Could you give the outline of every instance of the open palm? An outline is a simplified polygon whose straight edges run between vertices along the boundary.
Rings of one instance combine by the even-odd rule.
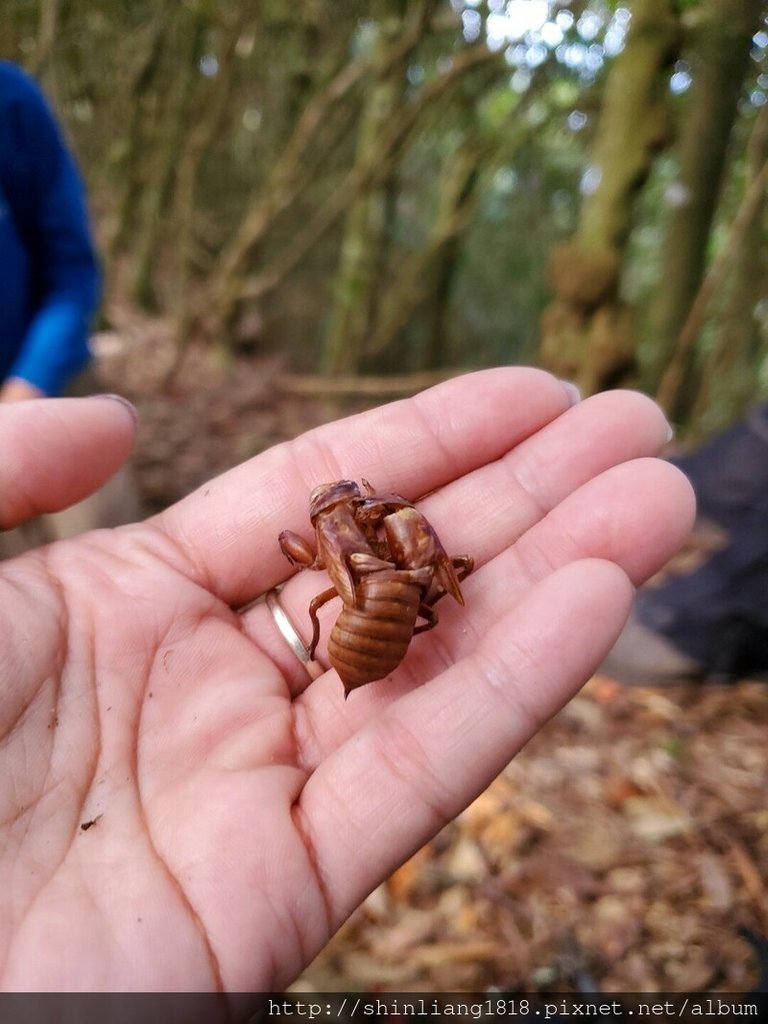
[[[472,800],[599,664],[623,625],[636,585],[667,560],[687,534],[694,509],[688,485],[672,467],[653,458],[665,440],[666,426],[656,406],[638,394],[613,392],[573,405],[563,384],[536,370],[504,369],[462,377],[408,400],[319,429],[252,459],[145,524],[90,534],[29,553],[0,566],[1,889],[0,980],[9,989],[275,991],[290,983],[369,890]],[[467,607],[440,605],[440,626],[414,639],[405,661],[392,677],[355,691],[346,702],[334,671],[311,682],[280,636],[264,603],[237,613],[258,595],[287,580],[281,599],[296,624],[305,625],[308,600],[327,585],[318,573],[293,574],[276,541],[283,528],[308,535],[307,497],[315,483],[363,476],[381,490],[418,498],[449,552],[473,554],[477,569],[463,584]],[[119,403],[105,399],[34,402],[0,407],[0,525],[9,526],[36,512],[62,506],[96,486],[127,455],[134,429]],[[333,602],[322,610],[323,639],[338,609]]]

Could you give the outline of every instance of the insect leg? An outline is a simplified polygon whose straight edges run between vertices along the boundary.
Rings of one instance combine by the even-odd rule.
[[[453,574],[445,576],[445,570],[443,565],[438,562],[437,573],[437,581],[434,591],[425,599],[425,604],[432,606],[449,592],[455,597],[458,588],[448,590],[441,580],[445,579],[448,583],[453,578],[457,584],[464,580],[472,571],[474,566],[474,560],[470,555],[451,556],[445,563],[457,571]],[[460,595],[457,599],[463,604]]]
[[[308,542],[302,537],[292,531],[287,530],[281,532],[279,536],[279,544],[283,553],[292,565],[298,565],[303,568],[318,569],[323,567],[322,562]]]
[[[457,575],[460,582],[464,580],[473,570],[474,566],[474,560],[471,556],[465,555],[459,555],[457,556],[452,556],[450,560],[452,565],[457,571]]]
[[[436,626],[438,622],[438,614],[428,603],[422,602],[419,607],[418,616],[424,619],[424,623],[415,627],[413,635],[430,630]]]
[[[436,589],[421,602],[418,615],[426,621],[414,629],[414,635],[434,628],[438,622],[438,615],[432,606],[449,592],[437,582]],[[474,562],[472,556],[458,555],[450,558],[450,565],[457,570],[456,578],[459,583],[471,572],[474,566]]]
[[[352,552],[349,556],[349,563],[356,571],[359,576],[377,571],[386,570],[395,570],[395,566],[393,562],[380,558],[374,554],[363,552]]]
[[[311,602],[309,606],[309,613],[313,628],[312,639],[309,648],[309,657],[314,660],[315,651],[319,641],[320,629],[320,625],[317,613],[320,607],[337,596],[339,595],[335,587],[331,587],[317,595]]]

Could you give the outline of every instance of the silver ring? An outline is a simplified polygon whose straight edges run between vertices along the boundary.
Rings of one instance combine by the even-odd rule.
[[[292,651],[302,663],[313,680],[324,674],[325,670],[318,662],[310,657],[309,651],[292,621],[280,603],[279,598],[279,588],[274,588],[265,594],[265,601],[278,629]]]

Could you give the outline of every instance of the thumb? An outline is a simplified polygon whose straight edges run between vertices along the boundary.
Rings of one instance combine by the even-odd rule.
[[[79,501],[95,491],[111,477],[128,458],[135,440],[137,419],[134,407],[120,396],[100,395],[87,398],[44,399],[13,403],[0,403],[0,529],[10,529],[39,514],[58,511]]]

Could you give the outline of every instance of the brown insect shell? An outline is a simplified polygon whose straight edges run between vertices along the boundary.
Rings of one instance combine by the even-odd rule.
[[[391,550],[384,526],[387,517],[404,509],[413,509],[413,505],[400,495],[392,494],[374,495],[370,484],[364,480],[369,495],[353,502],[355,518],[366,534],[369,543],[379,557],[390,559],[400,568],[410,568],[410,563],[397,561]]]
[[[401,663],[407,652],[422,601],[432,583],[432,568],[427,566],[411,570],[371,567],[371,571],[365,571],[363,556],[352,556],[362,571],[358,587],[359,602],[357,607],[345,605],[330,633],[328,644],[328,657],[343,683],[346,696],[354,689],[387,676]]]
[[[313,490],[310,499],[310,517],[315,528],[317,543],[317,563],[325,566],[334,587],[345,604],[352,605],[356,603],[355,591],[357,580],[351,567],[350,556],[354,554],[375,555],[368,537],[355,518],[352,502],[361,497],[359,487],[353,481],[339,481],[332,484],[321,485]]]
[[[331,484],[323,484],[314,488],[310,496],[310,518],[314,526],[317,518],[326,510],[331,508],[338,502],[351,501],[360,497],[360,490],[353,481],[339,481]],[[310,543],[300,535],[290,530],[284,530],[279,534],[278,541],[283,553],[292,564],[308,568],[322,568],[324,564]]]
[[[292,564],[304,567],[312,567],[316,559],[316,553],[310,544],[302,537],[292,531],[285,530],[281,532],[278,538],[279,544],[283,553]]]
[[[383,521],[389,549],[398,567],[415,569],[427,566],[433,568],[438,582],[458,603],[463,605],[464,601],[456,572],[436,532],[427,519],[414,506],[407,506],[387,516]]]
[[[359,487],[354,481],[343,480],[332,483],[321,484],[315,487],[310,494],[310,506],[309,511],[310,519],[313,525],[320,514],[341,502],[349,503],[362,498]]]

